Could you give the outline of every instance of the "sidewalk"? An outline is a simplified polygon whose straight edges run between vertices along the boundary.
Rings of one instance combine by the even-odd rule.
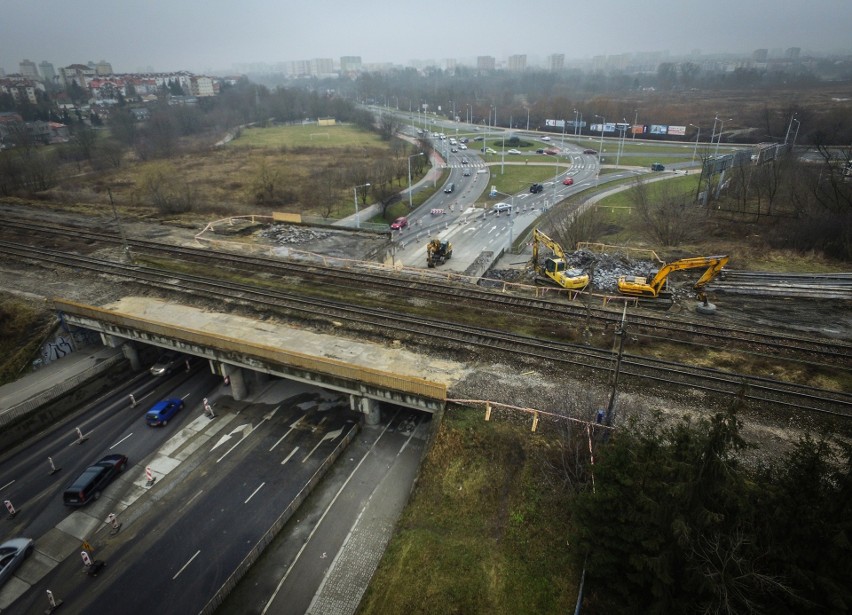
[[[120,349],[101,346],[83,348],[24,375],[17,380],[0,387],[0,425],[28,410],[50,401],[61,395],[70,388],[110,367],[116,362],[124,358]]]

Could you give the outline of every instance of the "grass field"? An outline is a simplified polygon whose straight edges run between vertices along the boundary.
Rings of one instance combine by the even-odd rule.
[[[415,491],[357,613],[364,615],[383,615],[387,613],[491,615],[514,615],[520,613],[565,613],[573,610],[580,575],[569,564],[569,549],[565,541],[569,519],[565,511],[565,496],[545,480],[544,460],[551,457],[552,440],[500,419],[485,423],[481,410],[450,410],[444,416],[435,441],[424,462]]]
[[[388,145],[375,134],[366,132],[349,124],[339,124],[331,126],[319,126],[311,124],[309,125],[281,126],[244,129],[238,138],[230,142],[229,147],[255,147],[271,149],[280,147],[293,148],[332,148],[330,149],[369,147],[384,147]]]

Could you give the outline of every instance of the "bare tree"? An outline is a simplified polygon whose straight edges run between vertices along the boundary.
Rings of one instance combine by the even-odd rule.
[[[690,239],[696,230],[698,215],[696,208],[691,204],[691,199],[689,195],[675,193],[667,182],[657,182],[652,195],[647,183],[638,178],[630,193],[630,197],[643,224],[643,232],[648,239],[664,246],[678,245]]]

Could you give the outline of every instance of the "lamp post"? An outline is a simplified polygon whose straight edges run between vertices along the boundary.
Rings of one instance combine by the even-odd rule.
[[[527,108],[527,123],[526,130],[529,131],[530,121],[530,110],[531,109]]]
[[[595,117],[601,119],[601,132],[599,149],[598,154],[598,161],[597,178],[599,182],[599,179],[603,157],[602,158],[603,148],[603,138],[605,123],[605,117],[604,117],[595,113]]]
[[[795,121],[797,124],[796,135],[798,132],[799,122],[797,119],[795,114],[793,114],[789,123],[785,138],[784,144],[787,145],[788,141],[793,122]],[[793,141],[795,144],[795,136]]]
[[[800,126],[800,124],[799,120],[794,118],[797,124],[792,143],[791,147],[795,148],[795,145],[797,138]]]
[[[357,186],[353,188],[354,194],[354,200],[356,215],[356,227],[360,229],[360,217],[358,205],[358,198],[357,189],[361,187],[369,187],[371,183],[365,183],[365,184]]]
[[[697,153],[697,149],[700,137],[700,126],[695,125],[690,123],[689,126],[698,128],[694,149],[692,162],[693,161],[694,163],[696,158]]]
[[[636,141],[635,140],[636,133],[635,131],[635,127],[638,123],[638,108],[635,112],[634,123],[632,129],[633,130],[632,135],[632,140]]]
[[[578,120],[578,111],[576,108],[573,110],[575,115],[574,127],[574,131],[575,137],[577,136]]]
[[[419,153],[412,155],[408,157],[408,185],[409,207],[409,213],[412,208],[412,195],[411,172],[411,160],[413,157],[422,156],[424,152],[419,152]]]
[[[732,121],[733,118],[729,118],[726,120],[719,119],[719,132],[717,136],[716,145],[714,152],[714,157],[718,156],[718,151],[721,138],[723,131],[724,121]],[[714,121],[714,132],[715,130],[715,119]]]
[[[472,122],[472,106],[469,104],[467,104],[468,116],[468,124],[471,124]]]
[[[623,118],[622,132],[619,147],[618,153],[617,155],[616,166],[619,166],[620,158],[624,145],[625,136],[626,134],[626,130],[628,126],[625,118]]]

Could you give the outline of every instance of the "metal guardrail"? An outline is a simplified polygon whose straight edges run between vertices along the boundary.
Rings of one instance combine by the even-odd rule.
[[[5,425],[36,410],[45,404],[74,389],[78,386],[116,364],[125,360],[123,355],[117,354],[54,386],[27,400],[0,412],[0,426]]]

